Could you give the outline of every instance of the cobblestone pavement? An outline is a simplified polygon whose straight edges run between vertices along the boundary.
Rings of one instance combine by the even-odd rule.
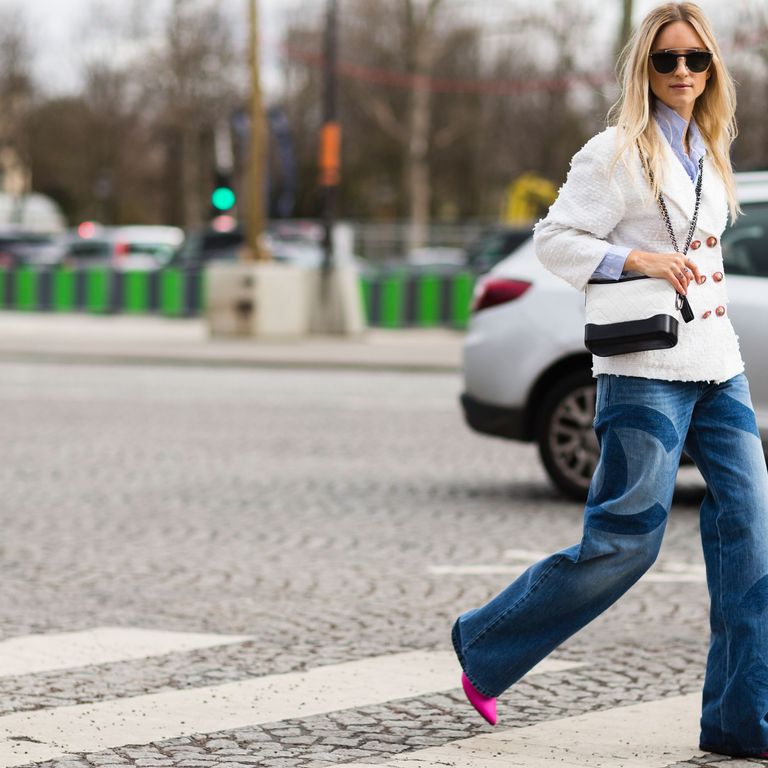
[[[579,541],[581,506],[558,497],[549,485],[533,447],[479,437],[465,428],[458,409],[459,377],[449,374],[418,374],[5,364],[0,379],[0,416],[4,437],[0,555],[0,630],[2,638],[112,626],[248,635],[251,641],[131,661],[0,678],[0,715],[102,701],[283,673],[413,649],[450,650],[449,627],[457,613],[486,601],[510,580],[508,575],[430,574],[430,565],[505,564],[510,549],[548,552]],[[700,690],[707,643],[707,597],[704,582],[642,582],[606,613],[556,651],[552,658],[581,663],[577,669],[538,675],[515,685],[502,699],[500,725],[508,728]],[[120,763],[141,766],[322,766],[347,762],[383,762],[398,754],[487,732],[458,690],[269,724],[85,754],[40,765],[81,766]],[[698,504],[704,488],[690,469],[677,494],[660,562],[699,565]],[[679,764],[709,762],[748,763],[709,755]]]

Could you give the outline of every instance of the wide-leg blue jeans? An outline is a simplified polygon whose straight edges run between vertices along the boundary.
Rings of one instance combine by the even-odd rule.
[[[478,692],[497,697],[570,636],[605,610],[637,581],[655,561],[662,541],[683,446],[700,470],[707,484],[700,524],[709,593],[711,638],[703,692],[701,747],[738,755],[768,750],[768,473],[745,374],[740,374],[722,383],[672,381],[602,374],[598,376],[595,427],[601,453],[586,502],[582,541],[534,564],[485,606],[462,613],[453,625],[452,640],[463,669]]]

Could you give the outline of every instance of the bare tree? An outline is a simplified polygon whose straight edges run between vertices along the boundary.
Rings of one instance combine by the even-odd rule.
[[[409,72],[413,75],[409,101],[407,137],[407,166],[410,209],[408,245],[410,249],[426,244],[430,210],[430,196],[431,192],[428,159],[431,128],[431,91],[430,83],[438,47],[436,25],[439,10],[444,0],[424,0],[423,4],[413,0],[403,0],[405,56]]]
[[[27,139],[28,122],[35,92],[31,71],[32,58],[25,20],[18,6],[0,10],[0,189],[13,194],[17,200],[16,215],[20,217],[24,196],[31,188],[31,178],[29,172],[29,147]]]
[[[216,122],[222,119],[228,120],[235,105],[241,103],[247,90],[247,71],[244,60],[235,47],[230,17],[212,0],[174,0],[167,21],[164,45],[150,55],[143,70],[145,80],[147,104],[155,111],[165,141],[169,179],[178,178],[177,194],[170,199],[168,218],[186,226],[198,226],[206,219],[205,199],[212,182],[213,170],[213,133]]]
[[[739,132],[733,151],[734,164],[737,170],[751,170],[768,168],[768,130],[765,119],[765,105],[768,98],[768,10],[762,2],[741,5],[731,19],[731,28],[722,44],[737,86],[737,120]]]

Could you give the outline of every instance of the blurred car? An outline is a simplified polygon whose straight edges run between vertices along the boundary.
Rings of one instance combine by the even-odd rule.
[[[77,233],[70,235],[63,262],[67,267],[78,268],[108,267],[120,271],[153,271],[166,266],[171,260],[182,243],[184,238],[183,230],[177,227],[165,226],[141,226],[103,227],[96,225],[86,227],[82,224]]]
[[[274,222],[263,235],[263,245],[274,261],[309,268],[319,268],[325,255],[322,240],[324,228],[315,222],[297,221]],[[238,259],[240,250],[247,246],[245,231],[240,225],[220,229],[209,227],[188,233],[186,238],[171,262],[171,266],[184,269],[199,269],[211,261],[234,261]],[[351,257],[351,261],[357,263],[356,257]],[[345,262],[343,255],[340,261]]]
[[[591,356],[584,347],[584,296],[545,269],[536,257],[530,237],[520,248],[477,281],[470,323],[464,346],[462,406],[467,423],[477,432],[537,444],[543,464],[555,485],[569,497],[584,499],[600,453],[593,429],[596,385],[591,373]],[[738,196],[744,213],[722,236],[723,255],[728,277],[729,315],[738,334],[763,443],[768,443],[768,358],[765,354],[765,330],[768,326],[768,172],[736,174]]]
[[[464,249],[446,246],[424,246],[409,250],[406,256],[405,266],[408,272],[451,273],[462,271],[466,268],[466,255]]]
[[[238,252],[245,244],[245,236],[243,231],[240,227],[236,226],[230,229],[222,230],[210,228],[188,232],[182,244],[170,262],[168,266],[184,269],[200,269],[211,261],[236,261],[238,257]]]
[[[478,274],[486,272],[503,259],[509,255],[532,235],[532,227],[510,227],[502,226],[489,229],[482,233],[467,249],[465,257],[466,265],[474,272]]]
[[[61,238],[57,236],[19,230],[9,229],[0,232],[0,268],[8,269],[25,266],[52,267],[61,261],[65,253],[65,247]]]

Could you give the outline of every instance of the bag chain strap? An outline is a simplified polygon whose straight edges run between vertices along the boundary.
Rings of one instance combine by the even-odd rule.
[[[698,174],[695,192],[695,207],[684,249],[680,251],[663,195],[659,192],[657,199],[672,244],[675,251],[686,255],[689,249],[697,223],[699,208],[700,207],[704,157],[702,156],[698,163]],[[680,310],[686,323],[693,319],[693,314],[686,296],[677,292],[676,303],[676,308]],[[646,169],[652,185],[654,177],[653,173],[641,151],[641,158]]]

